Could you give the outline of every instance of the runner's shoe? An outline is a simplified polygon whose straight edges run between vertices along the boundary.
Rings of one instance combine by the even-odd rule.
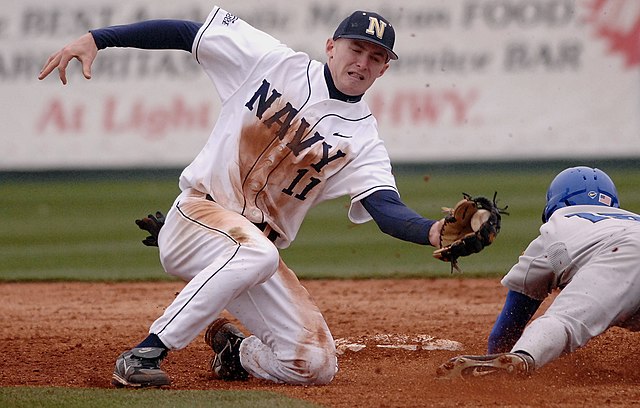
[[[485,355],[481,356],[467,355],[458,356],[451,359],[446,363],[441,365],[436,372],[436,376],[441,379],[468,378],[473,378],[503,374],[518,376],[526,376],[532,374],[535,367],[533,359],[528,354],[522,353],[501,353],[499,354]]]

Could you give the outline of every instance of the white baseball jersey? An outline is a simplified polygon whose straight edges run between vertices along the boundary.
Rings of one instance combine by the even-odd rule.
[[[515,345],[513,351],[524,350],[533,356],[538,367],[553,360],[563,353],[573,351],[587,343],[592,338],[614,325],[640,331],[640,216],[626,210],[601,206],[580,205],[566,207],[556,210],[547,223],[541,226],[539,236],[531,242],[517,263],[501,281],[505,287],[542,301],[556,288],[562,289],[545,314],[532,322]]]
[[[192,52],[214,84],[222,101],[221,113],[205,147],[181,175],[180,186],[182,190],[192,188],[210,195],[225,208],[241,214],[254,223],[266,222],[281,235],[275,244],[283,249],[294,239],[305,216],[310,208],[325,200],[350,195],[352,202],[349,214],[350,221],[361,223],[371,219],[358,200],[380,189],[392,189],[397,191],[387,151],[378,136],[377,123],[365,102],[350,103],[330,98],[323,72],[324,64],[310,59],[305,53],[295,52],[274,38],[254,28],[234,15],[216,6],[196,36]]]

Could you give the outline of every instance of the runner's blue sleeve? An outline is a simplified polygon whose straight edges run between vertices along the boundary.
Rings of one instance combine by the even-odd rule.
[[[149,20],[126,25],[119,25],[90,30],[93,37],[99,50],[109,47],[130,47],[142,49],[172,49],[183,50],[191,52],[193,43],[201,24],[193,21],[165,19],[167,20]]]
[[[402,240],[424,245],[430,244],[428,239],[431,226],[437,221],[426,219],[409,208],[402,202],[397,192],[393,190],[380,190],[372,194],[361,200],[363,206],[374,220],[382,232]]]
[[[488,339],[488,354],[510,352],[513,346],[521,336],[526,326],[540,306],[542,302],[515,291],[509,290],[503,308],[494,325]]]

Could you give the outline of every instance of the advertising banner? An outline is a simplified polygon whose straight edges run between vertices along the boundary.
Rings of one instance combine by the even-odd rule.
[[[640,2],[635,0],[499,0],[297,1],[220,1],[216,4],[294,48],[324,62],[324,46],[340,21],[357,8],[377,11],[392,22],[397,33],[395,49],[399,57],[365,95],[394,162],[431,162],[447,160],[501,160],[575,158],[640,158]],[[107,2],[68,0],[8,0],[0,10],[0,170],[85,169],[147,167],[183,167],[191,161],[206,142],[221,106],[215,89],[189,52],[174,50],[105,49],[99,52],[89,81],[83,78],[78,61],[70,62],[66,87],[61,84],[56,72],[40,82],[37,77],[48,56],[92,28],[166,18],[204,21],[214,4],[208,1],[111,0]]]

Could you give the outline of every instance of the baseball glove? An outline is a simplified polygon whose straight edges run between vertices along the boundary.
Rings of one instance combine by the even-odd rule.
[[[457,262],[459,257],[467,256],[479,252],[494,241],[501,228],[501,214],[508,215],[505,208],[498,208],[496,201],[497,192],[494,195],[493,200],[480,196],[475,198],[463,192],[463,199],[457,203],[454,208],[443,208],[445,215],[440,233],[440,248],[434,251],[433,256],[438,259],[451,263],[451,270],[455,269],[461,272]]]
[[[149,246],[158,246],[158,237],[160,230],[164,224],[165,218],[163,214],[159,211],[155,212],[155,216],[150,213],[146,218],[134,220],[140,229],[147,231],[150,235],[142,241],[144,245]]]

